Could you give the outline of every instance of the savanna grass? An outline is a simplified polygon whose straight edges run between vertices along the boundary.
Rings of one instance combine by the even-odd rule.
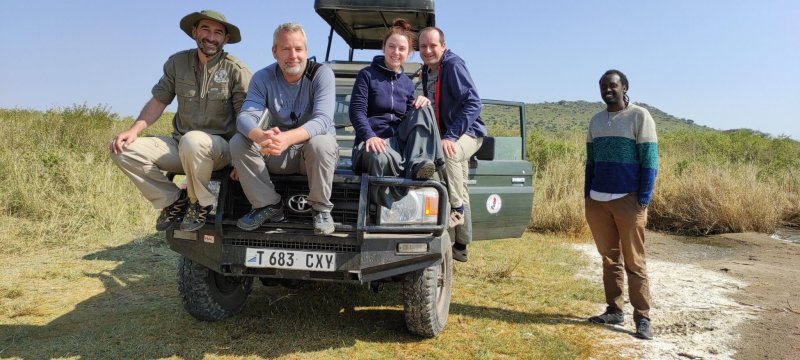
[[[771,233],[780,225],[800,226],[800,143],[784,137],[775,138],[750,131],[715,132],[703,131],[681,131],[662,134],[659,140],[659,174],[650,208],[648,228],[679,234],[696,235],[749,231]],[[583,194],[585,154],[585,133],[577,132],[554,139],[538,132],[529,137],[529,152],[537,173],[534,201],[534,209],[529,230],[562,233],[580,237],[589,233],[583,216]]]
[[[4,129],[0,134],[0,179],[4,185],[0,190],[0,225],[3,229],[0,239],[4,245],[0,253],[30,252],[42,247],[87,246],[111,237],[116,234],[143,233],[150,230],[155,212],[121,172],[111,162],[108,156],[108,145],[113,135],[131,125],[131,119],[122,120],[102,106],[91,108],[83,104],[64,109],[52,109],[46,112],[23,110],[0,110],[0,121]],[[164,128],[153,128],[150,132],[164,132]]]

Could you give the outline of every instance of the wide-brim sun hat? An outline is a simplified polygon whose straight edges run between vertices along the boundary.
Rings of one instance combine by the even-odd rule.
[[[201,20],[206,19],[218,22],[224,25],[229,36],[227,43],[233,44],[241,41],[241,36],[239,28],[226,20],[225,16],[221,13],[213,10],[203,10],[199,12],[194,12],[182,18],[180,22],[180,27],[188,36],[193,38],[192,33],[192,28]]]

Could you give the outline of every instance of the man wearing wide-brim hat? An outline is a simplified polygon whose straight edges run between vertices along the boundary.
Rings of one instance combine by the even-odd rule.
[[[216,196],[209,186],[212,171],[221,169],[230,164],[229,140],[236,132],[236,117],[244,101],[252,74],[243,63],[223,50],[225,43],[237,43],[241,41],[240,30],[221,13],[211,10],[204,10],[187,15],[180,20],[180,28],[196,42],[197,47],[174,54],[164,64],[162,77],[152,89],[152,98],[147,102],[133,125],[113,138],[109,146],[112,159],[133,182],[144,196],[161,212],[156,222],[156,229],[162,231],[179,226],[183,231],[195,231],[203,227],[206,219],[217,203]],[[137,137],[141,132],[156,121],[177,95],[178,107],[173,119],[173,136]],[[181,189],[165,176],[164,172],[186,174],[186,190]]]

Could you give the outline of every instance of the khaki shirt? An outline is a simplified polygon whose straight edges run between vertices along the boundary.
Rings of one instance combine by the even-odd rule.
[[[164,65],[164,74],[152,90],[153,97],[165,104],[170,104],[177,94],[178,100],[178,109],[173,120],[173,138],[179,141],[183,134],[193,130],[201,130],[210,134],[218,135],[228,140],[236,133],[236,117],[246,96],[252,74],[241,61],[227,53],[223,52],[208,61],[204,67],[200,65],[196,48],[179,52],[171,56]]]

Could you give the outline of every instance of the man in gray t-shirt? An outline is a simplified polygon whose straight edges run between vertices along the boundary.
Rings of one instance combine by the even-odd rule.
[[[252,210],[237,221],[237,226],[245,230],[254,230],[267,221],[281,221],[284,217],[283,204],[270,179],[270,173],[285,174],[303,174],[308,176],[309,192],[308,200],[313,211],[315,234],[329,235],[336,229],[330,213],[334,205],[330,202],[333,174],[338,161],[338,153],[333,116],[335,105],[335,78],[332,70],[328,66],[308,62],[305,32],[299,24],[287,23],[279,26],[274,33],[272,52],[277,62],[255,73],[237,121],[238,134],[231,140],[231,152],[234,168],[233,177],[239,179],[245,194],[252,205]]]

